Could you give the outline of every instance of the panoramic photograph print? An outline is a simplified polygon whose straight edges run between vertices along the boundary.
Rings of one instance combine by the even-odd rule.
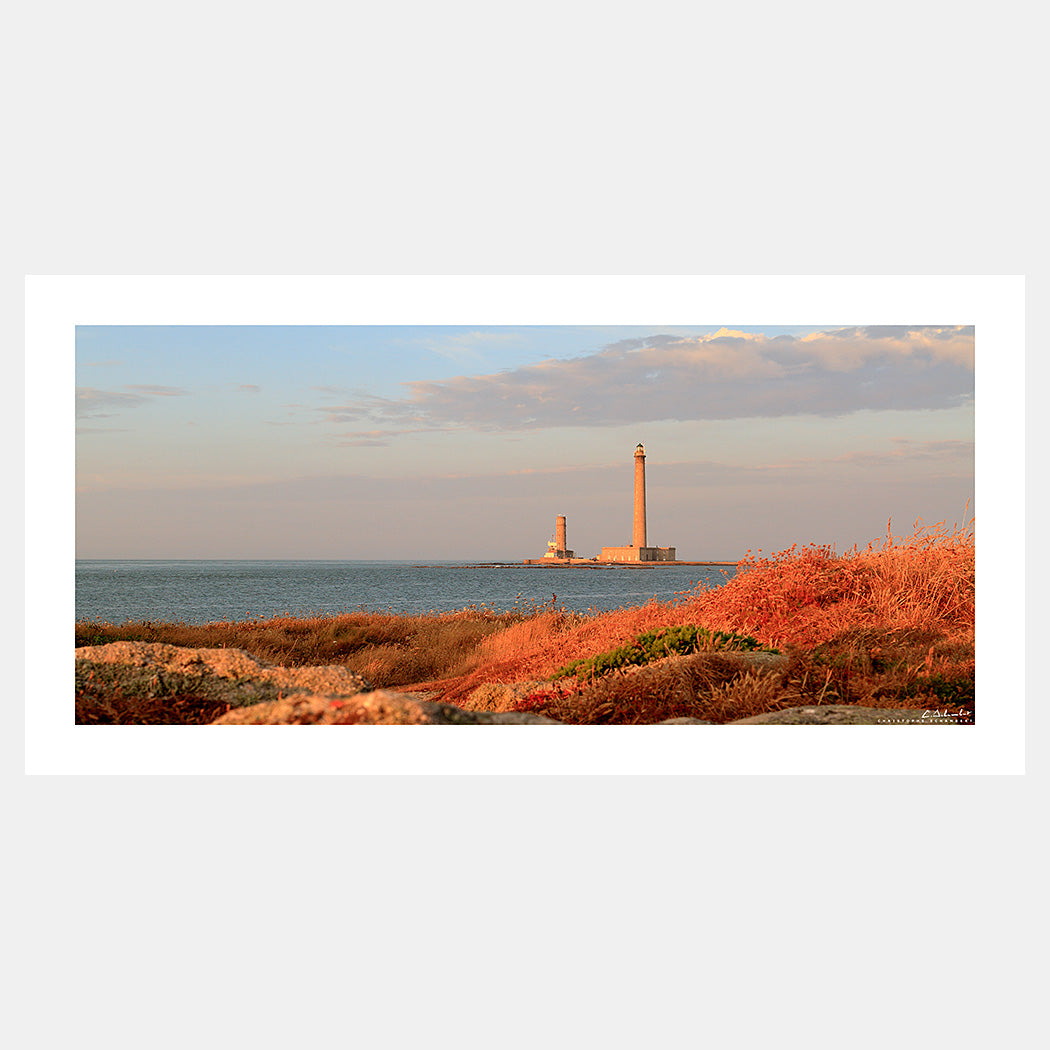
[[[975,725],[974,325],[745,325],[726,322],[692,326],[77,325],[75,341],[75,722],[79,725]]]

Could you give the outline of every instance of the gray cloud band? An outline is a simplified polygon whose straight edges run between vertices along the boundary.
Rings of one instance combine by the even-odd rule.
[[[619,424],[628,419],[639,421],[722,419],[808,414],[831,416],[862,410],[949,408],[968,403],[974,395],[974,327],[881,327],[843,329],[804,337],[774,337],[728,332],[688,340],[662,336],[620,342],[588,357],[546,361],[497,374],[408,383],[409,396],[400,400],[371,397],[324,409],[328,421],[388,426],[467,427],[478,430],[533,429],[560,426]]]
[[[158,397],[182,396],[187,393],[184,389],[165,386],[132,384],[125,387],[133,393],[84,387],[76,388],[75,413],[77,418],[107,417],[120,410],[136,407]]]

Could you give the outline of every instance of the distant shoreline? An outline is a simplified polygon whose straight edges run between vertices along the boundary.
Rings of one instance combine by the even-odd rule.
[[[419,567],[448,568],[473,568],[518,567],[605,569],[654,569],[667,567],[696,566],[735,567],[739,561],[674,561],[628,562],[602,561],[571,559],[534,559],[521,562],[496,562],[453,565],[428,565]]]

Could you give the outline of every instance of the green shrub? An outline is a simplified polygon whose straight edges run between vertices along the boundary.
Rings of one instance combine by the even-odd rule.
[[[689,654],[704,650],[777,652],[777,650],[762,647],[755,638],[718,630],[713,631],[693,625],[684,625],[645,632],[637,636],[633,642],[588,658],[577,659],[559,669],[551,676],[551,680],[572,676],[579,678],[594,678],[631,666],[640,666],[668,656]]]

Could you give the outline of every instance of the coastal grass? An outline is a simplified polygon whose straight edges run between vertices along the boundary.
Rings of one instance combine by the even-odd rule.
[[[698,592],[689,604],[697,615],[723,629],[753,635],[766,645],[812,646],[824,643],[844,632],[859,629],[925,630],[944,635],[973,631],[975,607],[975,546],[972,520],[967,526],[924,525],[919,520],[909,536],[895,537],[888,522],[886,536],[862,549],[855,547],[839,557],[829,545],[796,546],[763,558],[749,551],[733,580],[721,589]]]
[[[719,587],[698,586],[665,603],[656,601],[603,613],[578,614],[550,604],[506,613],[473,607],[455,612],[414,616],[364,611],[325,617],[289,617],[193,625],[144,621],[113,624],[82,620],[75,625],[77,646],[120,640],[160,641],[188,647],[238,647],[266,661],[287,666],[342,664],[379,687],[422,687],[463,708],[529,710],[575,724],[639,724],[686,717],[719,723],[799,705],[846,704],[889,708],[937,708],[971,719],[974,708],[975,543],[972,521],[966,527],[916,523],[910,536],[892,535],[840,555],[827,545],[796,546],[767,556],[749,551],[734,577]],[[669,636],[737,636],[789,657],[784,667],[743,669],[717,653],[664,659],[640,668],[627,659],[599,660],[600,655],[629,652],[643,640]],[[502,687],[526,682],[541,683],[529,695]]]
[[[239,648],[258,658],[281,666],[342,665],[366,678],[376,688],[394,687],[461,675],[473,669],[476,664],[511,648],[532,645],[537,638],[554,634],[567,622],[574,622],[574,615],[542,607],[528,611],[500,613],[472,608],[447,613],[405,616],[381,612],[356,612],[330,616],[306,617],[277,616],[241,621],[218,621],[200,625],[154,621],[127,621],[119,624],[90,620],[75,623],[76,647],[119,641],[161,642],[191,648]],[[483,642],[503,636],[500,644],[485,647]]]

